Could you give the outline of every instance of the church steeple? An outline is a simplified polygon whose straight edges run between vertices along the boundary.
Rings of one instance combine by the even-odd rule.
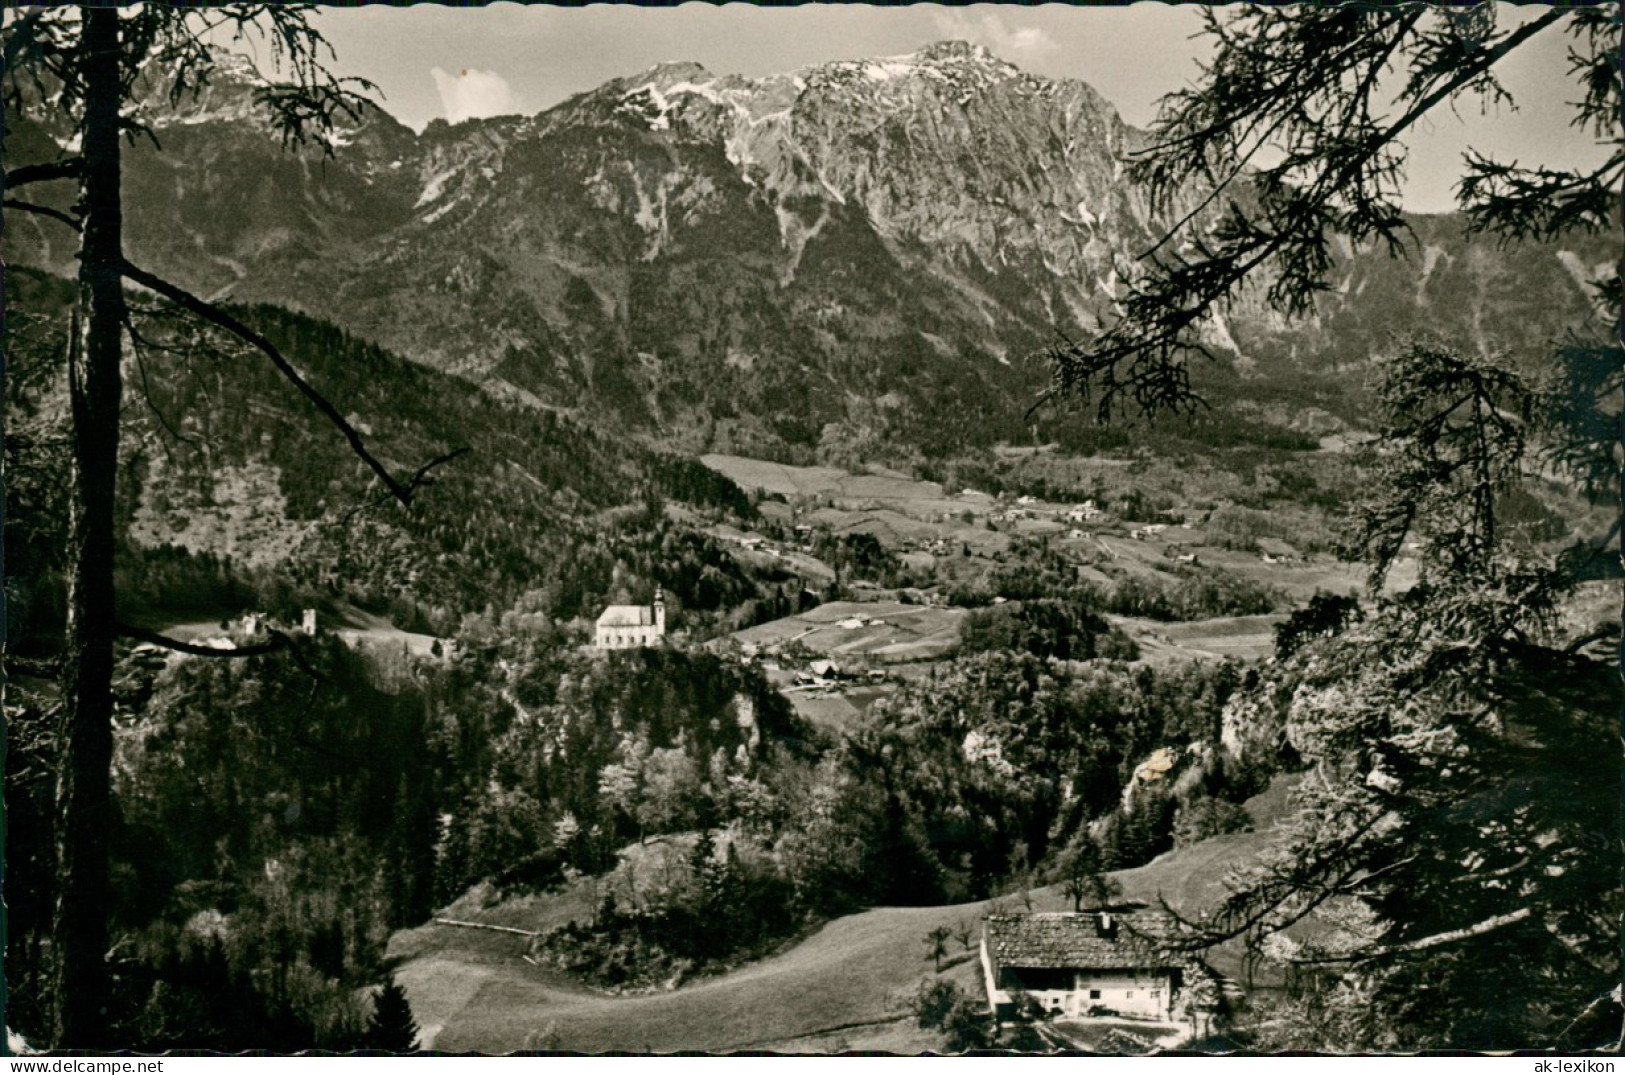
[[[662,588],[658,584],[654,592],[653,605],[654,620],[657,631],[660,635],[664,634],[666,625],[665,618],[665,607]]]

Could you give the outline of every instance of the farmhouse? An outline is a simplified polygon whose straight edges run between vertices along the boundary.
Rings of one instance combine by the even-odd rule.
[[[656,588],[652,606],[614,605],[606,607],[596,622],[595,647],[601,650],[622,649],[661,645],[665,635],[666,620],[662,589]]]
[[[1267,562],[1294,562],[1301,559],[1298,550],[1286,542],[1275,538],[1262,537],[1255,539],[1255,543],[1263,558]]]
[[[1162,949],[1156,941],[1168,933],[1169,917],[1137,905],[1082,912],[987,916],[984,924],[981,957],[989,1000],[996,1020],[1016,1017],[1022,993],[1057,1016],[1074,1018],[1109,1014],[1172,1023],[1187,980],[1202,971],[1188,956]]]

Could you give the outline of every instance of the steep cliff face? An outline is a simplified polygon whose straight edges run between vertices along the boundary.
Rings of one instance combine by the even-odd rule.
[[[668,64],[597,87],[537,116],[432,125],[420,136],[371,108],[323,147],[285,154],[252,109],[249,89],[228,70],[204,96],[170,106],[157,94],[146,106],[163,151],[131,150],[129,250],[205,294],[276,302],[331,319],[419,361],[466,375],[499,394],[622,420],[680,447],[748,449],[816,446],[823,436],[870,435],[934,452],[1029,433],[1021,414],[1047,376],[1032,354],[1062,333],[1081,339],[1097,327],[1162,224],[1124,173],[1124,156],[1145,143],[1090,86],[1029,76],[974,45],[947,41],[905,56],[835,63],[759,79],[715,75],[694,64]],[[1468,244],[1452,218],[1417,220],[1417,258],[1401,262],[1343,245],[1330,292],[1314,316],[1291,324],[1244,300],[1211,327],[1231,366],[1205,374],[1222,398],[1287,396],[1270,414],[1290,422],[1309,404],[1337,411],[1391,332],[1423,327],[1479,341],[1534,347],[1587,317],[1584,277],[1605,251],[1532,248],[1513,253]],[[29,227],[9,237],[14,249],[66,269],[72,247]]]

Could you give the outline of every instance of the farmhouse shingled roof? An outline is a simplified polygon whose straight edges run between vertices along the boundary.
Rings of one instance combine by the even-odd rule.
[[[634,627],[651,626],[655,623],[653,609],[647,606],[613,605],[605,608],[597,621],[597,625],[603,627]]]
[[[1171,924],[1167,916],[1156,911],[1110,912],[1111,929],[1101,930],[1099,912],[996,915],[987,917],[987,937],[992,954],[1001,966],[1032,968],[1069,968],[1096,970],[1154,967],[1178,968],[1187,965],[1188,956],[1160,948],[1156,939],[1166,936]]]

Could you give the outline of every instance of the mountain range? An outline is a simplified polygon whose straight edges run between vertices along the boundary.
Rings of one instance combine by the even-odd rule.
[[[934,456],[1005,440],[1062,436],[1083,418],[1041,411],[1033,428],[1023,413],[1049,377],[1039,351],[1062,338],[1085,339],[1108,317],[1135,260],[1169,224],[1125,173],[1125,159],[1149,142],[1088,84],[1026,74],[976,45],[946,41],[904,56],[827,64],[759,79],[714,74],[695,64],[666,64],[604,84],[534,116],[431,124],[419,135],[373,106],[320,146],[286,153],[253,108],[246,69],[230,61],[203,94],[174,103],[155,91],[140,106],[159,146],[133,145],[126,160],[127,248],[134,260],[211,297],[281,306],[324,319],[417,362],[469,378],[495,397],[579,413],[682,451],[726,451],[803,460],[841,448]],[[1611,255],[1603,243],[1505,248],[1468,236],[1458,216],[1413,217],[1414,250],[1405,260],[1340,242],[1330,288],[1312,316],[1290,323],[1247,296],[1208,326],[1226,365],[1198,372],[1209,397],[1251,421],[1309,429],[1359,418],[1359,390],[1370,359],[1396,332],[1428,330],[1515,352],[1537,349],[1591,315],[1587,285]],[[20,220],[7,238],[10,257],[70,272],[73,237],[49,221]],[[62,134],[18,124],[7,153],[18,160],[55,154]]]

